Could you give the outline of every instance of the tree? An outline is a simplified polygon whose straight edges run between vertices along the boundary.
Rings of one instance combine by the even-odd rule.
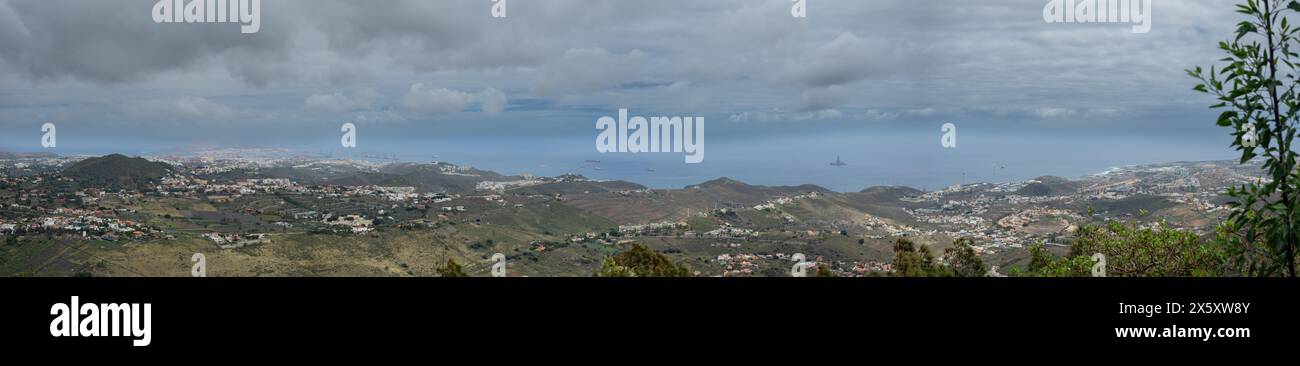
[[[896,240],[894,248],[895,256],[893,263],[895,276],[906,277],[983,277],[987,275],[988,269],[975,251],[973,239],[965,238],[956,240],[953,247],[944,250],[943,256],[937,260],[928,246],[922,245],[918,247],[908,239],[901,238]]]
[[[1203,241],[1195,234],[1171,228],[1162,222],[1149,227],[1142,227],[1135,222],[1125,223],[1113,221],[1103,225],[1083,225],[1076,232],[1076,239],[1071,244],[1069,254],[1064,257],[1057,256],[1046,250],[1042,244],[1036,244],[1029,247],[1031,259],[1026,272],[1017,275],[1049,277],[1088,277],[1095,263],[1091,257],[1098,253],[1105,255],[1107,276],[1122,277],[1191,277],[1222,276],[1226,274],[1226,247]]]
[[[832,271],[830,267],[824,264],[818,264],[816,273],[816,277],[836,277]]]
[[[984,277],[988,273],[988,269],[982,260],[975,251],[973,240],[966,238],[962,238],[954,241],[954,246],[945,250],[943,258],[954,276],[961,277]]]
[[[633,244],[630,250],[608,258],[602,264],[602,268],[595,273],[595,277],[691,277],[691,271],[687,267],[677,264],[662,254],[654,251],[647,247],[637,244]]]
[[[1106,271],[1108,276],[1130,277],[1188,277],[1221,276],[1225,274],[1224,265],[1225,254],[1222,246],[1204,242],[1194,233],[1175,229],[1162,222],[1144,228],[1135,222],[1123,223],[1116,220],[1103,225],[1082,225],[1076,232],[1076,238],[1071,247],[1071,256],[1089,258],[1099,252],[1106,256]]]
[[[900,238],[896,240],[894,248],[895,257],[893,261],[894,275],[901,277],[945,277],[947,273],[942,266],[936,266],[936,261],[928,246],[922,245],[918,248],[910,239]]]
[[[1221,67],[1211,66],[1207,73],[1200,66],[1186,72],[1200,82],[1193,89],[1214,96],[1218,100],[1211,109],[1225,109],[1217,119],[1217,125],[1236,128],[1231,146],[1242,153],[1240,163],[1244,164],[1262,153],[1264,160],[1262,168],[1272,180],[1230,188],[1227,193],[1235,200],[1229,204],[1232,210],[1227,222],[1220,229],[1232,231],[1220,236],[1229,248],[1234,262],[1244,274],[1271,275],[1282,273],[1296,277],[1297,225],[1296,221],[1297,201],[1300,197],[1300,177],[1297,173],[1297,155],[1292,147],[1300,102],[1295,89],[1300,78],[1296,65],[1300,58],[1291,48],[1296,30],[1291,28],[1283,12],[1300,10],[1300,3],[1291,0],[1285,9],[1280,6],[1281,0],[1248,0],[1237,6],[1237,12],[1250,17],[1238,24],[1235,39],[1219,43],[1219,48],[1228,56],[1220,60],[1227,63]],[[1288,79],[1284,84],[1281,75]]]
[[[1042,243],[1031,244],[1027,249],[1031,258],[1026,270],[1022,271],[1018,268],[1013,268],[1010,275],[1021,277],[1089,277],[1092,263],[1090,257],[1077,256],[1061,257],[1049,252]]]
[[[445,265],[436,268],[436,273],[441,277],[470,277],[459,264],[452,259],[448,259]]]
[[[630,268],[620,265],[611,257],[607,257],[602,262],[602,267],[595,273],[594,277],[637,277],[637,274]]]

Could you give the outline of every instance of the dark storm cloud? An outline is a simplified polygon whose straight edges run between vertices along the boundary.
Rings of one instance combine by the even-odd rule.
[[[1045,0],[962,1],[870,0],[813,0],[806,20],[789,17],[789,0],[645,1],[552,0],[510,1],[507,19],[491,18],[489,1],[380,0],[263,0],[260,32],[244,35],[232,24],[155,24],[149,16],[154,0],[0,0],[0,106],[0,125],[54,119],[90,124],[181,124],[199,115],[203,124],[233,119],[236,124],[291,127],[326,125],[345,119],[419,126],[455,121],[468,125],[499,123],[588,123],[585,116],[628,107],[635,110],[712,116],[719,120],[757,126],[814,121],[869,123],[880,121],[984,121],[1024,128],[1026,121],[1053,128],[1086,130],[1139,124],[1167,128],[1181,125],[1183,117],[1161,117],[1156,111],[1204,109],[1181,69],[1217,60],[1216,42],[1229,36],[1236,21],[1229,2],[1218,0],[1159,1],[1150,34],[1132,34],[1126,25],[1047,24],[1041,19]]]
[[[130,83],[145,80],[164,72],[187,70],[202,66],[214,66],[228,70],[231,76],[253,85],[264,85],[270,80],[285,74],[283,69],[268,70],[264,65],[286,59],[292,32],[284,23],[270,23],[258,34],[245,35],[229,24],[155,24],[149,12],[156,1],[148,0],[105,1],[42,0],[0,1],[0,18],[5,20],[0,27],[0,58],[8,67],[24,77],[40,81],[70,79],[96,83]]]

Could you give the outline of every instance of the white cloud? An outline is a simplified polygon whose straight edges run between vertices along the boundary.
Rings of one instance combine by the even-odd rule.
[[[464,110],[469,103],[471,98],[470,94],[445,88],[433,89],[427,89],[423,83],[417,83],[412,85],[403,100],[403,106],[408,110],[413,112],[435,114],[457,112]]]
[[[1037,109],[1035,114],[1041,118],[1061,118],[1074,116],[1077,112],[1073,109],[1054,107],[1043,107]]]
[[[496,114],[504,111],[508,103],[505,93],[493,88],[489,88],[478,94],[478,99],[481,100],[483,113],[490,114]]]
[[[749,111],[732,114],[729,118],[730,121],[735,122],[768,122],[781,120],[783,113],[779,110],[773,110],[769,111]]]
[[[845,115],[840,110],[831,108],[829,109],[825,109],[800,113],[793,116],[792,118],[797,121],[817,120],[836,119],[842,118]]]
[[[375,99],[379,97],[378,92],[372,88],[367,88],[358,91],[349,96],[342,93],[318,94],[314,94],[305,98],[305,106],[308,111],[317,112],[339,113],[358,110],[369,109]]]
[[[403,99],[402,104],[407,111],[420,114],[439,114],[459,112],[466,110],[472,103],[479,103],[484,114],[496,114],[504,111],[508,103],[508,99],[504,93],[494,88],[488,88],[481,92],[473,93],[444,88],[432,89],[427,88],[423,83],[417,83],[412,85]]]
[[[799,121],[831,120],[844,118],[845,114],[841,111],[833,108],[824,109],[792,113],[777,109],[736,113],[729,116],[729,120],[733,122],[776,122]]]

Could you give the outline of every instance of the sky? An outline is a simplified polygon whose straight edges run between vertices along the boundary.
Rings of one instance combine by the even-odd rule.
[[[1150,33],[1134,34],[1128,24],[1049,24],[1043,20],[1045,0],[807,0],[807,18],[792,18],[790,0],[662,0],[656,1],[508,0],[506,18],[491,17],[492,0],[436,1],[262,0],[259,32],[244,35],[237,24],[155,23],[151,15],[155,0],[0,0],[0,130],[0,150],[41,151],[42,123],[58,125],[58,150],[138,153],[214,147],[285,147],[312,150],[337,149],[343,122],[358,126],[358,150],[376,151],[414,145],[423,157],[447,145],[449,155],[466,154],[466,141],[479,141],[491,149],[544,155],[554,149],[594,152],[595,121],[626,107],[631,115],[704,117],[709,140],[719,146],[783,145],[785,149],[806,150],[828,137],[857,137],[859,141],[938,145],[942,123],[954,123],[963,136],[995,136],[1010,143],[1027,139],[1106,146],[1108,141],[1155,141],[1151,146],[1192,145],[1188,158],[1230,157],[1228,130],[1215,126],[1211,100],[1190,90],[1195,83],[1182,70],[1221,59],[1216,43],[1230,38],[1238,18],[1228,0],[1155,0]],[[1139,147],[1126,147],[1147,160],[1177,158]],[[852,156],[854,138],[836,150]]]

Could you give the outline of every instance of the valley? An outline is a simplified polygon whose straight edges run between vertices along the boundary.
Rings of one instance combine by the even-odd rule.
[[[335,160],[279,154],[212,155],[136,158],[119,155],[100,157],[6,156],[0,159],[0,237],[0,276],[188,276],[192,253],[205,253],[210,276],[435,276],[437,266],[449,260],[462,264],[470,275],[488,276],[493,253],[506,255],[509,276],[591,276],[605,258],[627,250],[633,243],[646,246],[690,268],[695,276],[787,276],[796,252],[839,276],[877,276],[891,272],[894,240],[903,237],[941,253],[958,238],[968,238],[995,275],[1026,265],[1026,245],[1040,243],[1055,251],[1064,251],[1078,225],[1114,221],[1160,223],[1208,237],[1227,212],[1221,192],[1230,186],[1258,179],[1251,164],[1196,162],[1124,167],[1076,179],[1042,177],[1027,181],[957,185],[933,192],[903,187],[870,187],[857,192],[834,192],[815,185],[767,187],[721,178],[677,189],[650,189],[631,182],[594,180],[573,174],[556,177],[508,176],[442,162],[427,164]]]

